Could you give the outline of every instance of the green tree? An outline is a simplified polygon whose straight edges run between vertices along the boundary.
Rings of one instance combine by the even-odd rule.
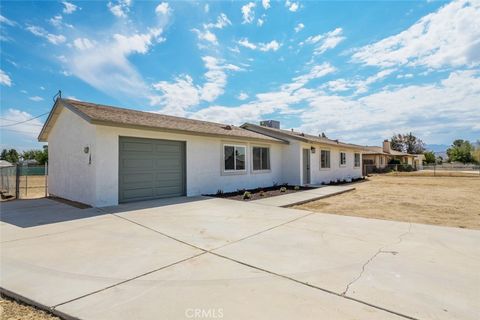
[[[48,147],[44,146],[42,150],[38,149],[34,149],[25,151],[22,154],[22,158],[25,160],[35,160],[41,165],[45,164],[48,160]]]
[[[436,162],[436,158],[434,153],[433,151],[429,151],[424,153],[425,161],[428,164],[434,163]]]
[[[390,141],[391,148],[394,150],[411,154],[421,154],[425,152],[425,145],[423,141],[415,136],[411,132],[406,134],[394,134]]]
[[[480,140],[477,140],[474,146],[472,147],[474,148],[472,152],[472,156],[475,162],[480,164]]]
[[[10,150],[4,149],[3,149],[0,156],[1,160],[5,160],[13,164],[16,164],[19,160],[19,156],[18,152],[14,149],[8,149]]]
[[[455,162],[470,163],[474,161],[473,154],[474,149],[471,143],[468,140],[458,139],[454,140],[451,147],[447,149],[447,154],[450,162]]]

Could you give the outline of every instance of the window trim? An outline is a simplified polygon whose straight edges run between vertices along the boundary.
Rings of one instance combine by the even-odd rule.
[[[361,158],[361,153],[357,152],[354,152],[354,156],[353,167],[356,168],[360,168],[361,166],[361,162],[362,156]],[[359,157],[359,162],[357,166],[356,164],[356,155],[360,156]]]
[[[347,165],[347,153],[344,151],[339,151],[339,166],[342,167],[346,167]],[[345,154],[345,162],[346,163],[342,164],[342,157],[341,155],[342,153]]]
[[[322,171],[326,171],[331,170],[332,167],[331,162],[332,162],[331,149],[325,148],[321,148],[319,154],[319,169]],[[329,167],[322,167],[322,151],[328,151],[329,153]]]
[[[269,145],[256,144],[252,144],[250,150],[251,148],[251,173],[257,173],[259,174],[264,173],[268,173],[272,171],[271,166],[271,146]],[[269,150],[268,153],[268,155],[269,169],[254,169],[253,156],[254,156],[253,149],[255,148],[265,148]]]
[[[248,171],[248,159],[249,155],[248,151],[249,147],[245,144],[236,143],[224,142],[221,146],[221,171],[223,175],[239,175],[246,174]],[[234,151],[236,147],[241,147],[245,149],[245,168],[240,170],[230,169],[225,169],[225,147],[234,147]]]

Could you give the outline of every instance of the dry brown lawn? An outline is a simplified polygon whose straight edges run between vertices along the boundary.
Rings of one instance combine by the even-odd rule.
[[[376,175],[371,177],[366,181],[354,184],[356,190],[335,196],[297,206],[295,208],[303,209],[318,212],[381,219],[402,221],[465,228],[480,229],[480,177],[433,177]]]
[[[0,319],[3,320],[60,320],[60,318],[51,315],[41,310],[28,306],[18,303],[12,300],[6,299],[2,297],[0,300]]]

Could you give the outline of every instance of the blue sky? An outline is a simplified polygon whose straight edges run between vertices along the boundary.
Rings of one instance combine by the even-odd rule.
[[[52,106],[52,96],[61,88],[63,97],[237,125],[267,119],[280,120],[283,128],[293,128],[315,134],[325,132],[329,137],[360,144],[379,144],[394,133],[411,131],[429,144],[450,144],[454,138],[480,139],[480,1],[422,1],[336,2],[262,1],[254,2],[220,1],[209,2],[113,0],[109,2],[97,1],[2,1],[0,9],[1,64],[0,68],[1,108],[0,120],[1,146],[25,149],[39,146],[36,137],[46,116],[18,125],[13,124],[48,112]]]

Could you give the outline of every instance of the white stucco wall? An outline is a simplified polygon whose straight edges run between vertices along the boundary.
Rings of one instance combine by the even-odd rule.
[[[361,162],[362,164],[361,152],[346,148],[339,148],[315,144],[312,145],[308,144],[303,144],[302,148],[310,148],[311,146],[315,147],[315,153],[310,153],[311,183],[314,184],[327,183],[331,181],[352,179],[362,177],[362,173]],[[330,169],[320,168],[320,150],[330,150]],[[340,152],[346,152],[346,166],[340,166]],[[354,153],[360,153],[360,167],[354,167]]]
[[[96,171],[96,198],[94,202],[95,206],[103,206],[114,205],[118,203],[118,170],[119,136],[186,141],[186,178],[187,196],[216,193],[218,189],[227,192],[245,188],[254,188],[264,186],[270,186],[275,183],[282,183],[282,160],[281,156],[283,145],[274,143],[273,144],[252,142],[246,142],[241,140],[212,137],[193,136],[181,134],[104,126],[97,126],[96,133],[97,138],[96,157],[97,161],[95,165]],[[239,174],[230,174],[222,173],[223,163],[223,143],[247,145],[247,169],[245,173]],[[251,168],[252,162],[251,149],[253,145],[270,146],[271,171],[256,174]]]
[[[95,153],[95,127],[87,122],[77,115],[67,109],[62,109],[54,126],[49,134],[48,140],[49,146],[49,163],[48,190],[51,195],[53,195],[84,203],[91,204],[94,202],[95,189],[95,160],[93,156]],[[84,153],[84,147],[89,147],[90,154]],[[89,159],[91,153],[93,162],[89,165]]]

